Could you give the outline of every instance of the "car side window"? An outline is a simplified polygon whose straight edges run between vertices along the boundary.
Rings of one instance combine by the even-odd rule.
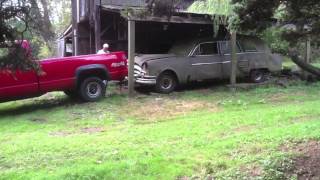
[[[232,46],[231,41],[222,41],[221,43],[220,41],[220,45],[221,53],[224,54],[231,54],[232,52]],[[241,52],[238,42],[237,45],[237,53],[240,53]]]
[[[257,49],[254,43],[252,42],[241,42],[241,45],[244,51],[247,52],[257,52]]]
[[[215,42],[211,42],[209,43],[205,43],[199,44],[193,54],[195,56],[200,56],[211,55],[215,55],[219,53],[218,50],[218,44]]]

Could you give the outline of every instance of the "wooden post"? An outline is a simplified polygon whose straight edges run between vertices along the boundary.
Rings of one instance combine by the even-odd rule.
[[[311,41],[309,36],[307,40],[306,39],[305,49],[306,47],[305,52],[305,63],[308,63],[309,65],[311,58]],[[308,78],[308,72],[304,71],[303,70],[303,74],[304,78],[308,79],[306,78]]]
[[[237,90],[235,89],[237,76],[237,41],[236,32],[231,32],[231,38],[232,50],[231,69],[230,80],[232,91],[233,91]]]
[[[94,16],[95,22],[95,50],[96,52],[101,49],[101,14],[100,10],[101,12],[100,6],[101,5],[97,4],[95,6]]]
[[[128,22],[128,48],[129,64],[128,83],[129,93],[129,97],[133,97],[135,93],[134,90],[135,83],[134,76],[134,67],[135,49],[135,21],[129,19]]]
[[[72,0],[72,31],[73,37],[72,35],[73,41],[72,39],[73,43],[73,54],[74,56],[77,55],[78,47],[77,48],[78,43],[77,34],[78,30],[77,32],[78,27],[77,16],[78,15],[77,12],[77,0]]]

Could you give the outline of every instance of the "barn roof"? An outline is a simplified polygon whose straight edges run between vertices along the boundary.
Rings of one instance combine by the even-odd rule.
[[[187,12],[188,7],[192,5],[195,0],[180,0],[175,4],[176,12],[169,20],[167,17],[156,17],[152,16],[144,17],[131,17],[132,20],[139,21],[165,22],[178,23],[182,23],[203,24],[212,24],[212,20],[209,15],[192,13]],[[139,9],[140,8],[146,8],[148,0],[102,0],[101,5],[103,10],[119,12],[124,9],[129,8],[127,7]]]

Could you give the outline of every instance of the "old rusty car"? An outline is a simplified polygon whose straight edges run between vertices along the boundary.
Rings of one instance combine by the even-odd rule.
[[[151,54],[137,55],[135,59],[135,76],[136,84],[141,85],[154,85],[159,93],[169,93],[175,90],[178,85],[200,80],[225,79],[230,77],[231,69],[231,41],[216,41],[205,39],[199,39],[195,40],[185,40],[175,43],[168,54]],[[281,56],[272,53],[263,41],[255,37],[250,37],[240,37],[237,43],[237,58],[238,56],[237,73],[237,77],[248,77],[253,83],[260,83],[266,80],[268,75],[272,72],[277,72],[282,70],[282,60]]]

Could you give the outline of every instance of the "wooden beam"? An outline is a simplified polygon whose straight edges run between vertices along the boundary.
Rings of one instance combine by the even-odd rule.
[[[72,0],[72,30],[73,46],[73,55],[77,55],[77,49],[78,51],[77,44],[77,30],[78,26],[77,19],[77,0]]]
[[[100,5],[96,5],[95,8],[94,12],[95,26],[95,50],[96,52],[101,49],[101,12]]]
[[[212,24],[213,22],[210,18],[196,17],[190,17],[172,16],[169,20],[168,17],[160,17],[148,16],[146,17],[132,17],[132,20],[146,22],[150,21],[151,22],[159,22],[170,23],[187,24]]]
[[[231,37],[232,51],[231,68],[230,80],[231,86],[233,91],[235,91],[236,86],[237,74],[237,37],[236,32],[231,32]]]
[[[128,20],[128,48],[129,64],[128,83],[129,93],[129,97],[133,97],[135,95],[134,88],[135,84],[134,73],[134,68],[135,50],[135,21],[131,20]]]

